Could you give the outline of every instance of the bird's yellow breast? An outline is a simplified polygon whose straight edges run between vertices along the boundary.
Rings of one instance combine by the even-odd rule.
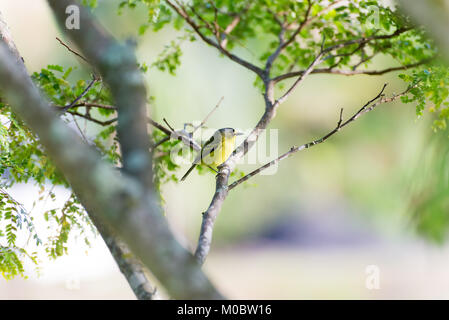
[[[208,156],[201,160],[204,163],[214,167],[217,167],[226,161],[229,156],[231,155],[235,148],[235,142],[236,138],[235,136],[230,138],[222,137],[221,140],[221,146],[216,149],[212,152],[207,155]]]

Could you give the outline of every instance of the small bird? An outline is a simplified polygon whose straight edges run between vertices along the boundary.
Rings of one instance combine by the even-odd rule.
[[[238,135],[244,134],[239,132],[232,128],[223,128],[216,131],[213,135],[203,146],[200,152],[193,162],[192,166],[188,170],[181,179],[183,182],[186,178],[195,167],[200,164],[203,164],[216,171],[215,168],[224,163],[234,150],[236,137]]]

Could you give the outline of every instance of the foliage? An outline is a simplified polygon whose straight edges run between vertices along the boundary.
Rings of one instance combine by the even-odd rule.
[[[25,210],[22,205],[15,200],[4,190],[0,188],[0,272],[5,279],[10,279],[18,275],[24,277],[24,261],[28,260],[37,265],[37,252],[28,252],[26,247],[30,240],[34,241],[36,245],[40,245],[41,241],[36,232],[33,223],[33,218]],[[23,244],[18,244],[17,235],[18,232],[22,232],[22,236],[27,235],[29,239]]]
[[[163,51],[160,53],[155,62],[151,65],[161,71],[168,71],[171,75],[175,75],[176,69],[181,63],[180,59],[182,55],[181,45],[184,41],[188,40],[192,42],[196,39],[192,33],[186,30],[185,34],[176,38],[176,40],[172,40],[169,44],[165,46]]]
[[[434,65],[427,68],[413,71],[411,75],[404,74],[398,75],[405,81],[415,87],[410,91],[410,95],[402,97],[402,101],[405,103],[416,103],[416,111],[418,116],[422,116],[426,106],[428,106],[429,112],[438,114],[438,119],[434,120],[433,130],[442,129],[446,129],[446,122],[449,117],[449,102],[448,100],[449,92],[448,88],[449,84],[449,69],[443,65]]]
[[[56,235],[50,236],[45,249],[50,258],[54,258],[54,259],[68,252],[67,244],[69,239],[69,235],[74,231],[78,231],[80,236],[84,236],[84,241],[86,245],[90,246],[89,235],[89,231],[93,234],[97,233],[95,228],[84,209],[76,198],[73,192],[60,210],[54,209],[49,210],[44,213],[44,218],[51,226],[51,222],[55,222],[57,231]]]

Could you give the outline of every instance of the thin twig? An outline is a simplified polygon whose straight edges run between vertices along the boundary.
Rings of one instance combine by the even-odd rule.
[[[170,140],[171,138],[171,136],[167,135],[167,136],[163,138],[158,142],[155,143],[152,147],[153,151],[155,149],[162,144]]]
[[[60,111],[65,112],[70,109],[80,100],[86,95],[91,88],[98,80],[98,78],[94,75],[92,80],[89,84],[84,90],[73,102],[66,106]]]
[[[200,29],[201,27],[195,23],[187,13],[184,7],[178,2],[178,6],[169,0],[164,1],[181,17],[188,23],[203,41],[212,46],[216,48],[222,53],[228,57],[235,62],[256,73],[257,75],[262,76],[263,70],[255,65],[233,54],[223,47],[222,47],[220,42],[217,43],[212,40],[203,34]]]
[[[168,122],[165,117],[164,119],[163,117],[163,120],[170,129],[173,133],[175,130]]]
[[[218,101],[216,105],[203,120],[200,124],[193,129],[192,134],[196,132],[199,128],[204,126],[204,125],[212,114],[217,110],[224,98],[225,97],[221,97],[219,101]]]
[[[78,122],[76,120],[75,115],[72,114],[73,121],[75,124],[80,134],[85,142],[88,143],[88,140],[78,124]]]
[[[315,58],[309,66],[297,79],[293,84],[280,98],[275,101],[274,105],[275,107],[279,105],[284,102],[297,86],[304,80],[307,75],[311,73],[316,65],[320,64],[325,51],[324,52],[323,47],[320,52]]]
[[[83,60],[89,64],[91,64],[84,56],[74,50],[60,39],[61,38],[56,37],[56,40],[62,45],[69,51]]]

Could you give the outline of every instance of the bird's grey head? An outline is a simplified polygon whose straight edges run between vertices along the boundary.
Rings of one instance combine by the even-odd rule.
[[[221,136],[227,137],[229,138],[233,137],[237,135],[241,135],[243,133],[238,132],[233,128],[222,128],[217,131],[218,132],[219,132]]]

